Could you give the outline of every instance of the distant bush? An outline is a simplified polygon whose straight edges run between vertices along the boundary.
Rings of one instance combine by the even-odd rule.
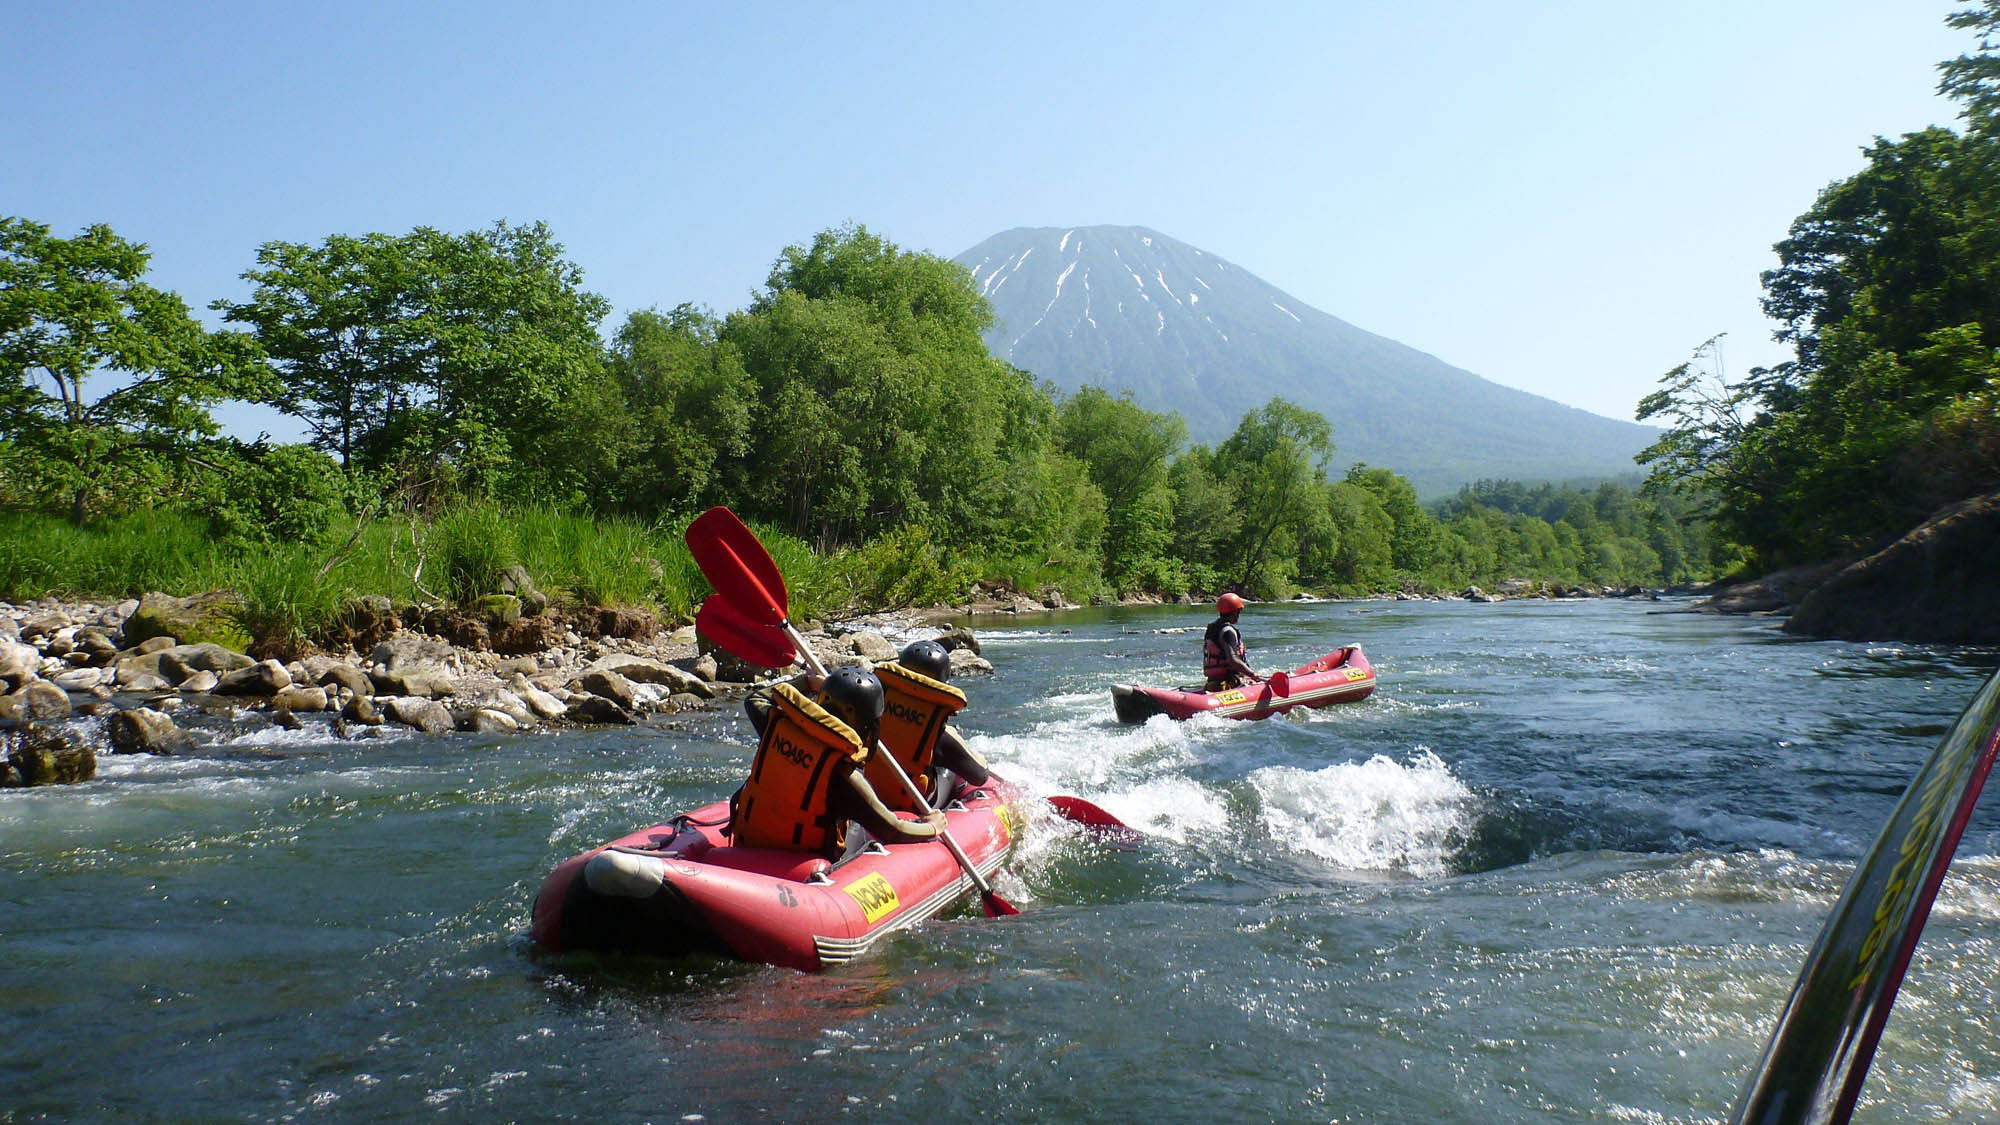
[[[348,482],[335,461],[324,453],[304,445],[253,445],[225,447],[215,470],[205,475],[197,489],[197,511],[206,514],[217,538],[239,542],[294,543],[314,546],[330,540],[347,515]]]

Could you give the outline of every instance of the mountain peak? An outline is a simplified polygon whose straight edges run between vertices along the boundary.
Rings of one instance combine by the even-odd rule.
[[[1187,421],[1192,440],[1213,444],[1227,438],[1244,415],[1278,396],[1327,416],[1335,431],[1334,473],[1359,460],[1397,470],[1427,497],[1446,495],[1475,479],[1567,480],[1628,475],[1636,471],[1632,456],[1658,436],[1651,428],[1601,417],[1485,380],[1404,344],[1370,333],[1305,303],[1232,262],[1144,226],[1018,227],[991,237],[954,259],[968,268],[997,315],[986,341],[995,355],[1071,391],[1088,384],[1131,393],[1148,410],[1177,410]]]

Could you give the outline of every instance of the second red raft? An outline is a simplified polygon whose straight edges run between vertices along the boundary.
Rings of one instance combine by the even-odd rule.
[[[1141,723],[1160,713],[1181,721],[1206,712],[1229,718],[1259,719],[1300,707],[1315,708],[1365,699],[1376,688],[1376,674],[1358,646],[1347,646],[1329,653],[1289,673],[1278,673],[1266,680],[1241,688],[1210,692],[1195,688],[1161,688],[1119,684],[1112,688],[1114,708],[1120,722]]]

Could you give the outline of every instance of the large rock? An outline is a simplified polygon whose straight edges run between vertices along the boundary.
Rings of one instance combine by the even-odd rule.
[[[328,705],[328,696],[325,689],[315,685],[294,683],[279,690],[272,695],[270,704],[273,708],[296,712],[314,713],[326,710]]]
[[[532,711],[541,718],[553,720],[563,718],[568,706],[552,694],[536,687],[523,675],[517,673],[509,683],[510,690]]]
[[[67,692],[85,693],[96,687],[106,679],[106,670],[92,667],[78,667],[56,674],[50,681]]]
[[[454,717],[446,707],[432,699],[413,697],[393,697],[381,701],[383,711],[389,718],[429,734],[437,735],[452,732],[456,726]]]
[[[75,783],[89,780],[97,774],[96,752],[87,741],[64,729],[37,725],[27,725],[0,731],[0,787],[9,787]]]
[[[4,681],[6,689],[16,688],[31,679],[37,678],[42,655],[34,646],[11,641],[0,641],[0,681]]]
[[[80,631],[76,638],[76,650],[84,654],[89,665],[101,667],[113,661],[118,653],[118,646],[102,628],[92,627]]]
[[[340,718],[348,722],[377,726],[384,722],[384,717],[369,696],[355,695],[346,702],[340,712]]]
[[[618,672],[594,668],[581,673],[570,682],[569,688],[612,701],[623,710],[630,711],[638,706],[633,683]]]
[[[594,662],[584,670],[586,674],[593,671],[612,672],[631,682],[660,685],[669,688],[673,692],[688,692],[712,698],[713,692],[705,681],[692,672],[672,664],[630,654],[617,653],[606,656]]]
[[[961,625],[951,627],[934,639],[949,652],[955,652],[961,649],[965,649],[978,656],[981,652],[980,643],[971,629]]]
[[[1707,597],[1693,606],[1694,610],[1728,615],[1741,614],[1781,614],[1791,610],[1816,588],[1854,562],[1851,558],[1837,561],[1789,567],[1748,580],[1717,588]]]
[[[14,717],[27,720],[58,720],[68,718],[72,713],[72,705],[66,692],[61,688],[45,680],[32,680],[8,697],[18,702],[18,712]]]
[[[445,664],[454,654],[449,645],[431,638],[406,633],[396,635],[376,646],[369,659],[368,674],[378,693],[387,695],[427,697],[452,695],[456,690],[456,677]]]
[[[183,598],[157,593],[147,593],[124,625],[124,642],[129,646],[153,637],[172,637],[182,644],[215,643],[240,653],[247,651],[252,639],[240,622],[243,600],[234,593],[219,591]]]
[[[496,734],[511,733],[521,728],[520,724],[508,714],[496,708],[478,708],[460,717],[459,723],[460,729],[480,734]]]
[[[291,676],[284,666],[275,660],[267,660],[222,676],[214,689],[214,694],[270,697],[291,686]]]
[[[633,724],[637,716],[611,699],[596,695],[584,695],[575,700],[569,707],[567,717],[577,722],[600,724]]]
[[[994,667],[990,662],[970,649],[960,648],[949,651],[949,661],[953,677],[975,673],[985,674],[994,672]]]
[[[1889,547],[1840,571],[1804,597],[1783,627],[1786,632],[1810,636],[1860,640],[1894,640],[1918,643],[2000,645],[2000,562],[2000,496],[1998,492],[1946,506]]]
[[[248,656],[213,643],[176,645],[164,638],[156,638],[137,647],[135,654],[120,656],[114,665],[117,683],[126,684],[141,676],[157,677],[171,684],[180,684],[197,672],[211,672],[217,677],[254,666],[256,661]]]
[[[324,668],[319,674],[316,681],[321,687],[329,689],[343,689],[355,696],[373,695],[373,686],[369,677],[359,669],[343,663],[333,663]]]
[[[897,655],[897,650],[893,643],[881,634],[864,630],[855,632],[848,639],[849,648],[852,653],[874,663],[882,663],[894,660]]]
[[[168,755],[193,746],[192,736],[176,725],[170,716],[157,710],[141,708],[116,712],[107,721],[107,738],[114,753]]]

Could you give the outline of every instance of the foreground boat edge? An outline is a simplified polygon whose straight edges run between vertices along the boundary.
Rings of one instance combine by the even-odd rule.
[[[1927,762],[1919,768],[1870,851],[1862,859],[1822,929],[1730,1120],[1741,1125],[1846,1122],[1851,1114],[1920,933],[2000,747],[2000,672],[1995,673],[1970,703]]]

